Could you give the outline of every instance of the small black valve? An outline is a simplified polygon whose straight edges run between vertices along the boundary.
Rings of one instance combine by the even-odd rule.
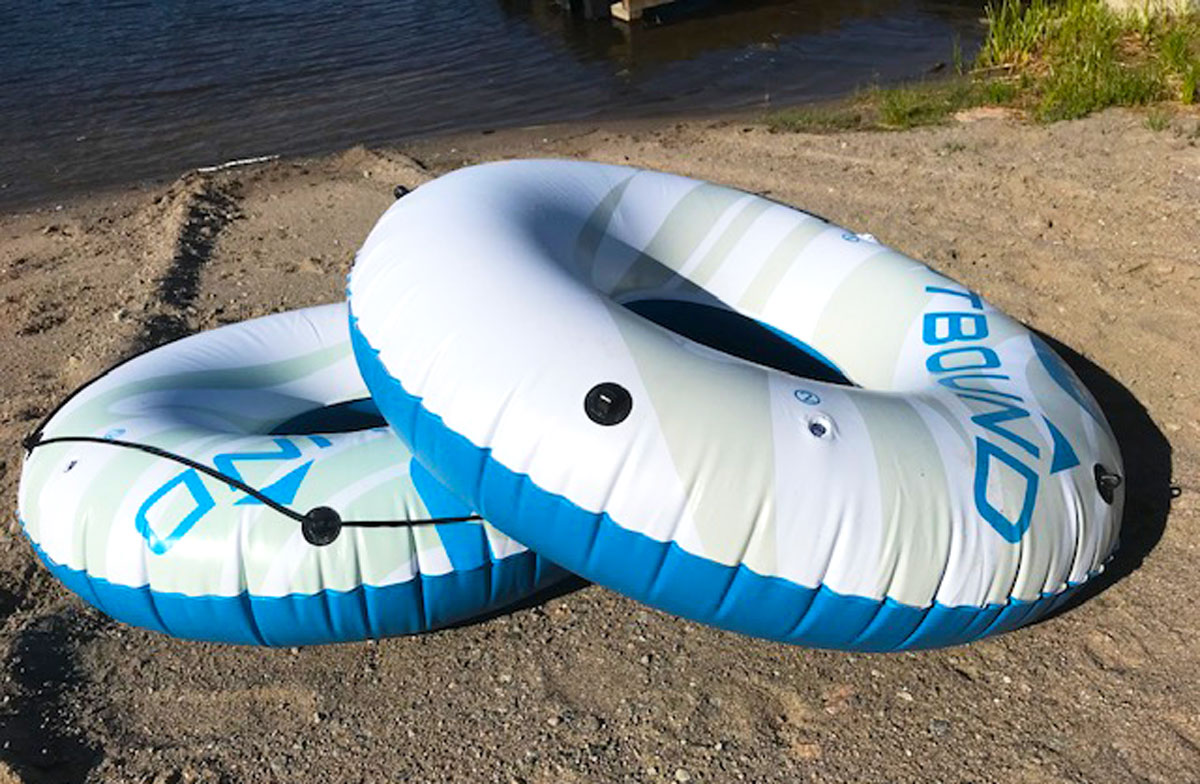
[[[336,511],[328,507],[321,506],[308,511],[302,523],[302,533],[306,541],[315,546],[325,546],[337,539],[342,528],[342,520]]]
[[[593,422],[605,426],[612,426],[618,424],[627,418],[631,411],[633,403],[631,395],[626,389],[618,384],[610,382],[604,382],[593,387],[587,394],[584,401],[584,411]]]
[[[1118,474],[1111,471],[1101,464],[1097,463],[1094,467],[1094,475],[1097,489],[1103,500],[1109,504],[1113,503],[1115,491],[1120,487],[1123,481],[1122,477]]]

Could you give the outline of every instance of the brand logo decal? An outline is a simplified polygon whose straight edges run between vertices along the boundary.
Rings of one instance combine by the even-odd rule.
[[[173,476],[153,491],[144,501],[135,515],[135,525],[153,554],[164,555],[205,516],[218,505],[197,470],[189,468]],[[275,450],[220,453],[211,460],[215,468],[224,475],[240,482],[246,482],[237,464],[255,461],[293,461],[304,455],[295,442],[287,438],[273,438]],[[175,523],[167,535],[161,536],[156,529],[167,528],[166,524],[152,524],[148,516],[151,509],[172,493],[179,486],[191,495],[193,508]],[[293,502],[314,461],[309,459],[269,485],[257,491],[265,497],[279,504],[287,505]],[[241,496],[233,505],[263,504],[258,498],[243,493],[231,487],[234,493]],[[318,435],[305,436],[319,448],[323,449],[333,445],[328,439]]]
[[[1013,428],[1031,415],[1020,395],[971,383],[980,381],[1003,382],[1012,380],[996,351],[982,343],[989,335],[989,323],[980,297],[973,292],[927,285],[926,292],[965,301],[969,309],[934,311],[925,313],[922,328],[923,343],[936,349],[926,359],[926,369],[975,411],[970,420],[978,429],[975,440],[976,459],[973,486],[974,503],[979,513],[1006,541],[1017,543],[1029,528],[1037,501],[1040,480],[1037,465],[1042,453],[1038,446]],[[1013,472],[1024,484],[1019,511],[1014,515],[997,508],[988,497],[988,482],[992,471],[1003,466]],[[1059,429],[1043,417],[1052,438],[1054,451],[1050,468],[1050,474],[1079,465],[1078,457]]]

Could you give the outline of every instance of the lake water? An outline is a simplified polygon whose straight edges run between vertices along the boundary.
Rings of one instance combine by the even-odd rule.
[[[433,133],[583,119],[782,105],[839,95],[866,84],[912,78],[951,58],[955,38],[970,53],[980,40],[981,0],[718,0],[697,14],[663,25],[586,21],[570,16],[548,0],[286,0],[45,0],[39,4],[0,3],[0,201],[7,205],[45,201],[89,189],[176,174],[193,167],[246,156],[315,153],[362,143],[381,144]]]

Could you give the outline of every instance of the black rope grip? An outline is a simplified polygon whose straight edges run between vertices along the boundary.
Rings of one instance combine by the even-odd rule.
[[[132,449],[175,462],[202,473],[250,496],[274,511],[300,524],[304,539],[315,546],[327,545],[335,540],[343,527],[378,528],[402,528],[476,521],[483,520],[477,515],[407,520],[342,520],[337,512],[329,507],[321,506],[302,514],[270,498],[255,488],[212,467],[178,454],[148,444],[90,436],[66,436],[43,438],[40,428],[22,439],[22,445],[28,454],[38,447],[58,443],[92,443]]]

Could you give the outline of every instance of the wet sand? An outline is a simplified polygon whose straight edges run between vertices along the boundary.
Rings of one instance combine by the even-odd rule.
[[[1180,131],[1150,132],[1138,114],[1115,110],[1087,120],[1035,128],[1002,116],[901,133],[771,134],[752,119],[577,125],[432,139],[397,150],[353,150],[320,159],[284,160],[129,188],[0,218],[0,492],[14,509],[22,436],[68,391],[131,352],[195,330],[339,298],[353,253],[400,183],[412,187],[463,164],[508,157],[558,156],[637,164],[723,182],[806,208],[926,260],[1056,341],[1104,406],[1121,439],[1130,486],[1123,549],[1087,602],[1032,628],[964,647],[914,654],[860,655],[793,648],[701,627],[585,584],[484,623],[409,639],[298,649],[260,650],[180,641],[113,623],[62,588],[37,561],[11,513],[0,537],[0,781],[529,781],[1188,781],[1200,774],[1200,574],[1195,543],[1200,537],[1200,408],[1196,383],[1200,337],[1200,149],[1187,133],[1200,119],[1177,120]]]

